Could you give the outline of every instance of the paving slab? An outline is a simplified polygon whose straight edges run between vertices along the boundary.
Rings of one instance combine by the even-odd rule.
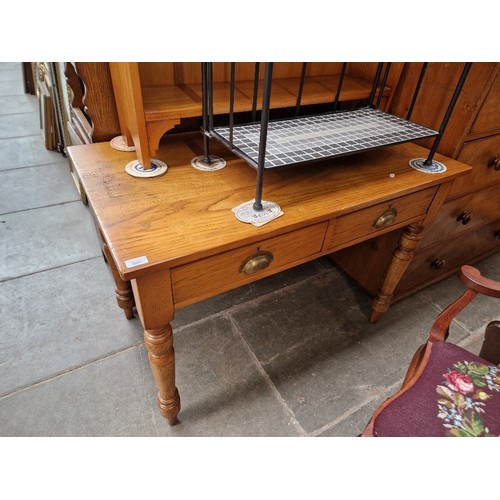
[[[39,108],[38,103],[37,97],[29,94],[23,94],[25,95],[4,96],[0,96],[0,115],[9,115],[21,113],[38,113]]]
[[[311,433],[338,419],[366,400],[375,397],[404,376],[409,362],[418,346],[427,338],[429,329],[436,316],[435,308],[417,295],[396,304],[374,326],[368,322],[370,307],[369,297],[355,284],[343,275],[328,272],[293,286],[234,311],[229,312],[248,344],[303,428]],[[457,327],[451,338],[463,339],[468,333]]]
[[[59,163],[26,168],[21,170],[17,169],[13,170],[0,171],[0,214],[2,214],[80,200],[80,195],[69,172],[69,167],[67,163]]]
[[[113,279],[101,257],[1,283],[0,284],[0,322],[2,326],[0,336],[0,395],[4,395],[129,347],[143,342],[143,330],[138,319],[127,320],[116,304]]]
[[[0,62],[0,70],[7,69],[11,69],[18,68],[20,72],[22,67],[21,62]]]
[[[39,133],[41,138],[40,124],[39,121],[39,116],[37,112],[30,112],[26,113],[0,115],[0,138],[11,138],[35,135],[35,134]]]
[[[53,379],[0,399],[0,435],[21,437],[58,436],[67,437],[92,436],[158,436],[148,396],[144,389],[143,370],[138,349],[132,348],[124,352],[119,353]]]
[[[23,76],[22,75],[22,71],[21,67],[6,67],[0,66],[0,82],[17,82],[22,81]]]
[[[318,438],[331,437],[357,437],[363,432],[371,417],[375,411],[385,400],[399,389],[399,386],[393,388],[392,392],[386,392],[364,404],[359,408],[357,408],[344,418],[327,428],[317,435]]]
[[[18,81],[0,81],[0,96],[23,95],[24,93],[24,86],[21,74]]]
[[[42,139],[41,134],[37,131],[34,135],[23,137],[0,139],[0,170],[14,169],[32,166],[62,162],[68,163],[66,159],[59,153],[52,151],[46,149]]]
[[[0,280],[1,281],[99,256],[101,252],[92,218],[88,210],[81,202],[77,201],[48,207],[1,215],[0,220]]]
[[[276,393],[258,368],[231,322],[223,317],[219,316],[207,319],[174,335],[174,345],[176,353],[176,383],[181,396],[181,410],[178,425],[170,427],[159,412],[156,403],[156,390],[152,375],[146,377],[150,396],[154,402],[154,410],[160,435],[167,436],[298,436],[300,432],[279,400]],[[150,375],[150,370],[145,347],[141,346],[145,370]]]

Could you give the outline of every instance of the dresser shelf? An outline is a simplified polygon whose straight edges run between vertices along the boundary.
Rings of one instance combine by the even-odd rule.
[[[202,115],[202,91],[200,83],[161,86],[142,87],[142,93],[146,123],[150,122],[183,118],[197,117]],[[302,105],[312,105],[329,103],[333,104],[340,76],[337,74],[308,77],[304,85],[302,97]],[[300,83],[300,78],[278,78],[273,81],[273,88],[271,98],[271,107],[275,109],[295,107],[297,99],[297,93]],[[354,101],[367,99],[370,95],[371,89],[371,82],[356,76],[345,75],[340,96],[340,101]],[[252,110],[254,81],[249,80],[235,82],[235,112],[247,112]],[[229,82],[213,82],[213,94],[214,114],[222,114],[229,113],[229,102],[230,86]],[[257,109],[261,110],[263,81],[260,81],[257,99]],[[390,95],[390,88],[386,85],[381,95],[386,98]]]

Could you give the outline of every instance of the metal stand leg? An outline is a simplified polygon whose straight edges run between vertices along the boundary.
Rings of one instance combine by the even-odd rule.
[[[471,67],[472,63],[466,63],[456,87],[453,95],[443,119],[442,124],[426,159],[422,158],[418,158],[410,160],[409,165],[416,169],[428,173],[441,173],[446,171],[446,165],[433,159],[445,131],[454,108],[457,102]],[[427,63],[425,63],[422,69],[412,101],[407,119],[411,115],[423,77],[426,71]]]
[[[213,171],[223,169],[226,165],[226,161],[222,158],[210,155],[209,148],[210,131],[213,111],[212,101],[213,99],[213,83],[211,63],[201,63],[202,81],[202,97],[203,119],[203,155],[192,158],[191,165],[195,168],[204,171]]]
[[[257,167],[257,176],[255,200],[244,204],[239,207],[235,213],[238,220],[245,222],[256,224],[262,224],[272,220],[281,214],[281,208],[276,203],[262,200],[263,182],[265,165],[266,153],[267,135],[269,120],[270,98],[272,81],[273,63],[266,63],[265,69],[263,99],[259,146],[259,155]]]
[[[445,132],[447,125],[457,101],[462,89],[470,69],[472,63],[466,63],[463,70],[459,81],[457,85],[454,93],[450,103],[444,117],[439,131],[439,134],[436,138],[427,158],[424,163],[426,165],[432,165],[434,155],[437,150],[439,144],[443,134]]]

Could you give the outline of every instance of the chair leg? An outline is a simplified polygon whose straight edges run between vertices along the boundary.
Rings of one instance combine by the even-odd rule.
[[[483,344],[479,356],[484,359],[496,365],[500,364],[500,321],[493,321],[488,324],[486,328],[485,333]]]

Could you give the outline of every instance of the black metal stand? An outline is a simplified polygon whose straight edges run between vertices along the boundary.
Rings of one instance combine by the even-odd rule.
[[[254,210],[263,210],[262,201],[262,194],[265,162],[266,156],[266,149],[269,120],[270,101],[273,69],[273,63],[266,63],[265,67],[264,82],[263,97],[259,147],[259,152],[257,170],[257,180],[255,201],[253,205]]]
[[[236,217],[243,222],[256,223],[264,223],[274,219],[281,213],[281,208],[276,203],[262,200],[264,173],[266,157],[266,149],[269,120],[270,102],[272,81],[273,63],[265,63],[263,97],[260,130],[259,149],[257,167],[256,193],[251,209],[246,203],[236,211]],[[234,123],[233,116],[234,92],[234,67],[232,63],[231,68],[230,113],[230,127],[229,142],[231,149],[234,149],[233,138]]]
[[[433,159],[472,64],[466,63],[438,132],[409,121],[427,68],[427,63],[423,64],[406,120],[379,110],[392,63],[378,63],[369,98],[366,107],[339,111],[340,94],[346,71],[346,63],[343,63],[333,104],[333,112],[301,117],[300,111],[308,63],[303,63],[295,107],[295,115],[290,118],[270,121],[270,103],[273,72],[273,62],[265,63],[262,106],[260,123],[256,121],[260,63],[255,64],[252,110],[252,123],[235,124],[235,62],[230,65],[229,126],[213,126],[213,78],[212,63],[202,63],[203,119],[204,150],[203,165],[207,170],[215,161],[209,153],[209,138],[215,138],[257,170],[255,199],[237,208],[236,217],[246,222],[266,222],[278,216],[282,212],[277,204],[262,200],[265,170],[295,165],[303,165],[318,161],[349,155],[378,148],[432,137],[436,137],[427,159],[415,159],[410,162],[412,167],[427,172],[438,173],[447,167]]]
[[[460,94],[471,67],[472,63],[466,63],[462,72],[461,76],[457,85],[447,110],[445,114],[437,137],[436,138],[427,158],[424,163],[426,165],[432,165],[433,158],[438,147],[444,132],[445,132],[448,123],[452,113]]]
[[[203,140],[203,155],[196,157],[191,160],[191,165],[195,168],[202,171],[213,171],[223,169],[226,165],[226,161],[222,158],[216,156],[210,155],[210,129],[210,122],[213,116],[213,90],[212,63],[201,63],[202,83],[202,118],[203,122],[202,126]]]

